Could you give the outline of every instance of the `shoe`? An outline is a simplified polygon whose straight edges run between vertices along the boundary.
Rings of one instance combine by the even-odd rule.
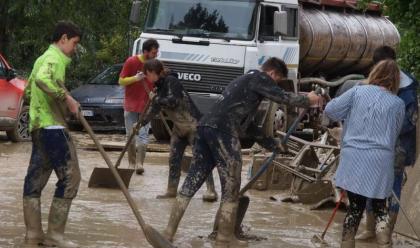
[[[220,218],[218,218],[217,229],[218,229],[216,237],[215,247],[219,248],[230,247],[235,247],[247,244],[247,242],[236,239],[234,232],[236,221],[236,217],[238,205],[238,201],[234,202],[222,202],[220,208]]]
[[[167,227],[164,231],[163,234],[164,237],[171,242],[173,241],[173,238],[177,230],[179,224],[184,214],[186,209],[188,206],[191,199],[191,197],[187,197],[180,195],[176,198],[176,201],[173,206],[171,212]]]
[[[388,248],[392,247],[391,234],[390,224],[389,221],[389,217],[388,217],[383,220],[378,221],[377,225],[376,226],[376,242],[378,247],[383,248]]]
[[[73,248],[80,247],[71,241],[64,238],[65,225],[67,221],[70,208],[73,199],[68,199],[58,198],[54,197],[51,206],[48,222],[48,230],[43,245],[47,247]]]
[[[208,202],[214,202],[218,200],[218,196],[216,191],[215,189],[213,177],[212,173],[209,173],[211,174],[207,177],[206,182],[207,189],[206,193],[202,196],[203,201]]]
[[[165,194],[159,195],[155,198],[160,199],[162,199],[175,198],[177,195],[178,186],[180,178],[173,179],[175,178],[168,178],[168,183],[167,190]]]
[[[24,247],[36,246],[43,243],[44,239],[44,233],[42,228],[41,215],[41,205],[40,198],[23,197],[23,206],[24,220],[26,228],[26,232],[25,236]]]
[[[367,241],[372,241],[374,240],[376,236],[375,227],[376,226],[375,222],[375,218],[373,212],[369,211],[371,212],[367,212],[366,217],[366,230],[360,234],[356,236],[356,240],[364,241],[369,242]]]
[[[136,174],[138,175],[142,175],[144,172],[144,163],[146,155],[147,147],[147,145],[145,144],[139,144],[136,148]]]

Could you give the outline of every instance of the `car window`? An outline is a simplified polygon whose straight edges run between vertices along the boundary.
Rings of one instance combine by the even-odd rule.
[[[0,60],[0,77],[6,77],[7,73],[7,69],[5,65],[1,59]]]
[[[100,73],[91,80],[87,83],[89,84],[106,85],[118,85],[119,75],[122,69],[122,65],[116,65],[108,68],[102,72]]]

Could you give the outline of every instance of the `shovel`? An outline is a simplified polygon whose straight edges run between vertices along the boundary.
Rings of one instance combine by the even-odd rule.
[[[95,167],[93,171],[89,180],[88,187],[97,188],[110,188],[115,189],[120,188],[112,172],[109,168]],[[138,132],[142,126],[143,121],[145,114],[141,114],[139,119],[135,126],[134,126],[125,146],[118,159],[115,165],[115,168],[122,180],[126,188],[128,188],[132,176],[134,172],[134,169],[128,168],[118,168],[124,155],[131,143],[134,137]],[[151,105],[151,100],[148,100],[145,107],[145,113]]]
[[[315,244],[319,243],[325,246],[327,246],[327,242],[324,239],[326,233],[334,218],[339,207],[340,207],[343,197],[344,199],[345,192],[346,191],[342,190],[338,202],[337,202],[332,214],[322,234],[321,235],[317,235],[317,234],[312,237],[311,242]]]
[[[103,147],[99,142],[96,137],[87,121],[83,116],[79,110],[79,119],[85,129],[91,137],[108,166],[110,171],[114,177],[118,185],[121,189],[137,220],[146,237],[147,241],[155,248],[176,248],[156,230],[151,226],[145,223],[136,206],[135,202],[134,202],[117,170],[114,166],[110,160]]]
[[[239,196],[238,208],[235,225],[235,235],[239,238],[241,234],[241,225],[248,207],[250,201],[249,197],[244,194],[258,179],[270,166],[277,155],[274,151],[271,156],[264,161],[263,164],[256,173],[240,191]],[[305,115],[307,111],[306,109],[302,111],[292,124],[281,142],[285,146],[292,132],[294,132],[296,128]],[[213,229],[213,233],[217,233],[218,229],[218,224],[220,217],[220,208],[216,215],[215,221]]]

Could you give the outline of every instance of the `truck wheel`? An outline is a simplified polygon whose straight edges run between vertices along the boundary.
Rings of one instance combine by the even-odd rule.
[[[30,141],[31,139],[30,133],[29,130],[29,106],[23,106],[19,114],[19,116],[15,126],[14,129],[6,132],[8,137],[14,142]]]
[[[287,109],[285,105],[280,105],[274,102],[271,102],[265,121],[262,128],[264,134],[269,137],[274,137],[276,132],[277,131],[287,132]]]
[[[152,132],[157,141],[167,141],[170,139],[170,135],[167,131],[163,122],[159,119],[153,119],[152,118],[151,123]],[[168,121],[168,125],[172,128],[172,122]]]

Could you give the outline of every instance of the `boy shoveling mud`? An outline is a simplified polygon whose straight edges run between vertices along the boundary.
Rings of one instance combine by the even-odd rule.
[[[279,103],[305,107],[315,103],[320,99],[313,91],[306,96],[300,96],[286,92],[276,84],[289,74],[285,63],[277,58],[270,58],[262,66],[263,72],[254,70],[234,80],[227,86],[219,100],[215,103],[210,112],[201,118],[198,126],[196,143],[194,147],[192,164],[181,190],[174,205],[164,234],[169,240],[173,239],[180,221],[191,199],[216,165],[218,170],[222,188],[222,197],[220,209],[221,214],[218,225],[218,232],[216,238],[216,247],[226,247],[236,242],[233,236],[237,209],[242,166],[241,149],[239,134],[246,132],[248,136],[254,137],[257,142],[267,149],[281,152],[285,149],[273,138],[263,136],[253,121],[260,103],[265,98]]]
[[[57,22],[52,39],[52,43],[45,53],[36,60],[25,93],[26,98],[30,100],[30,127],[32,138],[32,153],[24,184],[23,203],[24,220],[26,225],[25,246],[42,244],[46,246],[77,247],[74,243],[64,238],[64,230],[73,198],[77,195],[80,179],[80,172],[75,148],[71,137],[66,127],[65,117],[68,110],[74,114],[78,114],[79,104],[60,86],[59,81],[64,81],[66,67],[71,62],[70,58],[81,38],[81,32],[79,28],[70,22]],[[41,222],[41,204],[40,200],[41,194],[53,170],[57,174],[58,180],[48,219],[48,230],[45,238]]]

